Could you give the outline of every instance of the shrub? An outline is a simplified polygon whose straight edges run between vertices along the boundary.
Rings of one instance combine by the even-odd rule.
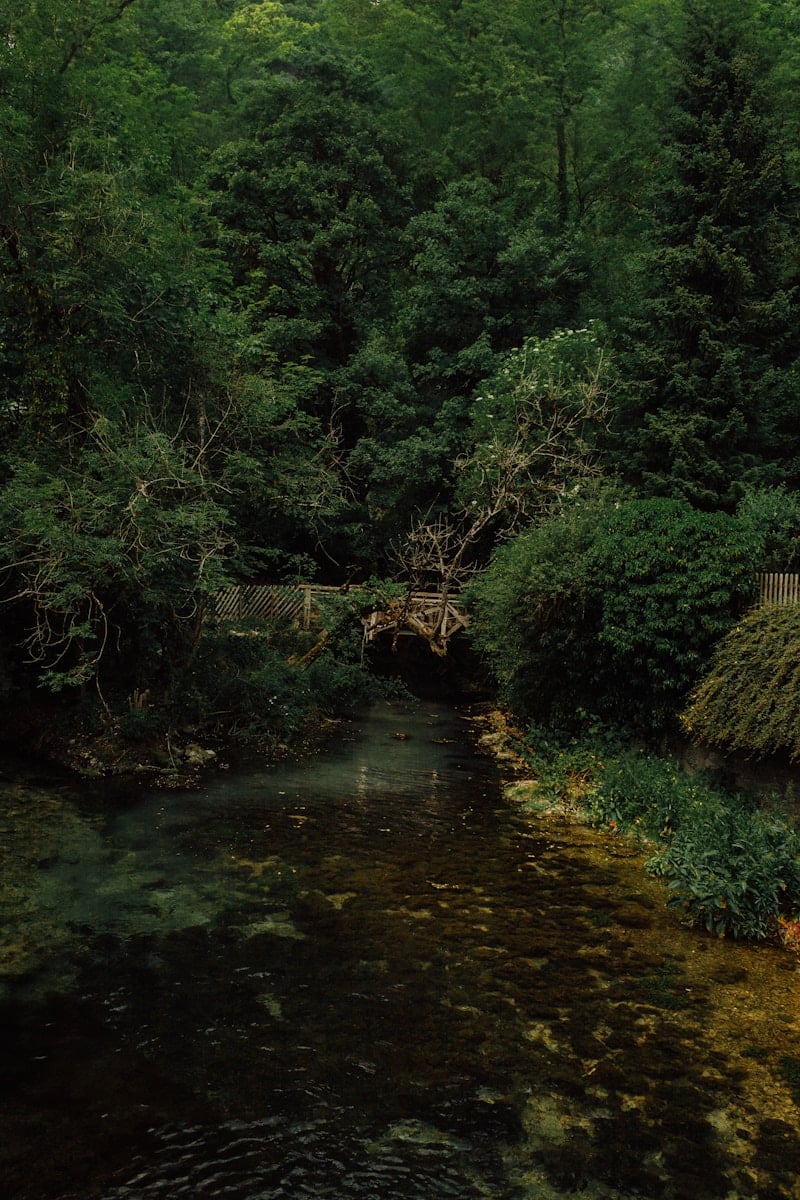
[[[156,709],[148,707],[130,709],[121,716],[119,729],[121,736],[126,740],[134,743],[145,742],[161,736],[167,731],[168,722],[164,713]]]
[[[579,678],[574,677],[574,665],[579,658],[585,662],[590,652],[588,623],[583,608],[582,560],[587,541],[579,512],[545,522],[542,526],[500,548],[488,570],[474,583],[465,598],[471,613],[470,637],[488,663],[500,687],[502,697],[518,715],[540,720],[555,719],[560,711],[571,712],[578,702]],[[548,679],[548,689],[541,689],[541,679]]]
[[[348,660],[342,656],[341,648],[338,648],[337,656],[327,655],[312,663],[305,672],[305,684],[314,700],[315,705],[321,712],[332,713],[341,712],[361,703],[376,699],[385,694],[389,684],[380,680],[354,659]]]
[[[671,903],[684,905],[696,920],[718,936],[761,938],[777,931],[779,917],[796,913],[800,904],[800,837],[783,819],[728,798],[726,802],[704,807],[678,830],[669,847],[651,860],[650,871],[665,877],[675,894]]]
[[[730,631],[717,648],[709,671],[696,690],[681,721],[692,737],[713,745],[760,754],[788,751],[793,760],[800,757],[800,606],[766,606],[750,612]]]
[[[693,822],[698,814],[718,803],[718,794],[705,776],[688,774],[674,761],[640,751],[630,749],[608,760],[596,788],[587,797],[587,814],[594,823],[614,825],[623,830],[634,828],[648,838],[669,839],[675,831]]]
[[[608,743],[602,735],[590,737],[575,737],[558,733],[538,725],[530,725],[526,732],[524,741],[517,749],[529,768],[536,782],[536,807],[578,804],[587,809],[587,798],[598,785],[604,771],[604,758]]]
[[[700,513],[678,500],[631,500],[603,490],[577,497],[560,512],[501,548],[469,592],[473,640],[495,674],[503,697],[518,716],[568,726],[579,708],[594,711],[603,719],[651,733],[675,724],[681,707],[710,658],[714,644],[738,618],[754,592],[759,549],[752,528],[723,513]]]
[[[800,559],[800,496],[781,487],[755,489],[745,494],[737,508],[737,518],[742,525],[747,525],[759,548],[759,569],[766,571],[778,571],[793,570]]]
[[[616,710],[641,729],[659,729],[670,726],[710,657],[714,645],[753,598],[758,550],[750,529],[727,514],[698,512],[681,500],[654,499],[623,504],[597,529],[588,566],[602,615],[598,632],[601,654],[605,659],[606,694]]]
[[[329,649],[304,669],[292,664],[293,653],[299,658],[313,637],[299,641],[296,634],[293,639],[283,629],[264,627],[230,631],[222,628],[205,633],[198,653],[177,692],[176,707],[172,715],[174,723],[189,722],[214,726],[225,735],[245,740],[259,737],[288,743],[313,714],[335,714],[343,705],[351,706],[375,697],[381,683],[359,662],[360,639],[339,639],[334,649]]]

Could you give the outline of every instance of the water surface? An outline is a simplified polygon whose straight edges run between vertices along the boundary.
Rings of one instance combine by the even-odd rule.
[[[477,753],[467,717],[440,706],[379,704],[318,760],[272,766],[257,760],[210,778],[200,792],[115,794],[9,768],[0,798],[2,1065],[0,1179],[14,1200],[168,1200],[209,1196],[241,1200],[435,1200],[439,1197],[554,1200],[578,1194],[603,1200],[776,1198],[800,1195],[798,1011],[796,960],[779,951],[722,944],[685,928],[630,846],[558,818],[526,816],[504,801],[494,763]]]

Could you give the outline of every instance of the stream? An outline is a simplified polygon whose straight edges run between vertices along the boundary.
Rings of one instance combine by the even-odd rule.
[[[636,846],[556,814],[526,814],[504,798],[496,764],[478,750],[474,724],[464,712],[425,701],[376,704],[314,760],[271,765],[256,757],[208,777],[197,792],[124,791],[105,783],[81,784],[10,758],[0,763],[0,1196],[9,1200],[415,1200],[553,1200],[578,1195],[594,1200],[773,1200],[800,1196],[800,975],[797,958],[783,950],[721,942],[687,926],[658,881],[647,878]]]

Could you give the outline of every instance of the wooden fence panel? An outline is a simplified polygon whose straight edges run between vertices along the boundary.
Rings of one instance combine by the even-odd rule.
[[[759,604],[764,605],[771,604],[781,606],[800,603],[800,574],[792,573],[760,572],[758,576],[759,588]]]
[[[232,586],[221,590],[216,596],[216,615],[219,620],[235,623],[245,620],[274,620],[295,621],[305,632],[324,623],[324,599],[343,593],[343,589],[335,586],[298,584],[294,585],[266,585]],[[365,641],[372,641],[381,633],[391,631],[394,638],[411,635],[425,637],[434,653],[446,655],[448,638],[468,625],[468,616],[458,608],[458,598],[431,592],[414,592],[389,603],[385,612],[376,610],[362,615]]]
[[[280,619],[288,621],[297,621],[305,631],[310,628],[315,614],[315,600],[327,594],[336,594],[341,590],[334,586],[299,585],[265,585],[231,586],[216,593],[216,615],[219,620],[227,621]]]

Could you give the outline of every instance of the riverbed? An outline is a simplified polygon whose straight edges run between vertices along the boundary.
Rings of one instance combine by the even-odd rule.
[[[100,783],[84,785],[8,760],[0,789],[0,991],[3,1136],[0,1152],[0,1194],[18,1200],[171,1200],[209,1196],[239,1200],[478,1200],[553,1200],[577,1194],[595,1200],[773,1200],[800,1195],[800,1009],[798,960],[783,950],[723,943],[686,926],[632,844],[582,827],[566,814],[526,814],[504,797],[496,762],[480,753],[470,715],[438,704],[380,703],[355,721],[324,754],[304,762],[273,764],[255,758],[212,776],[194,793],[127,791]]]

